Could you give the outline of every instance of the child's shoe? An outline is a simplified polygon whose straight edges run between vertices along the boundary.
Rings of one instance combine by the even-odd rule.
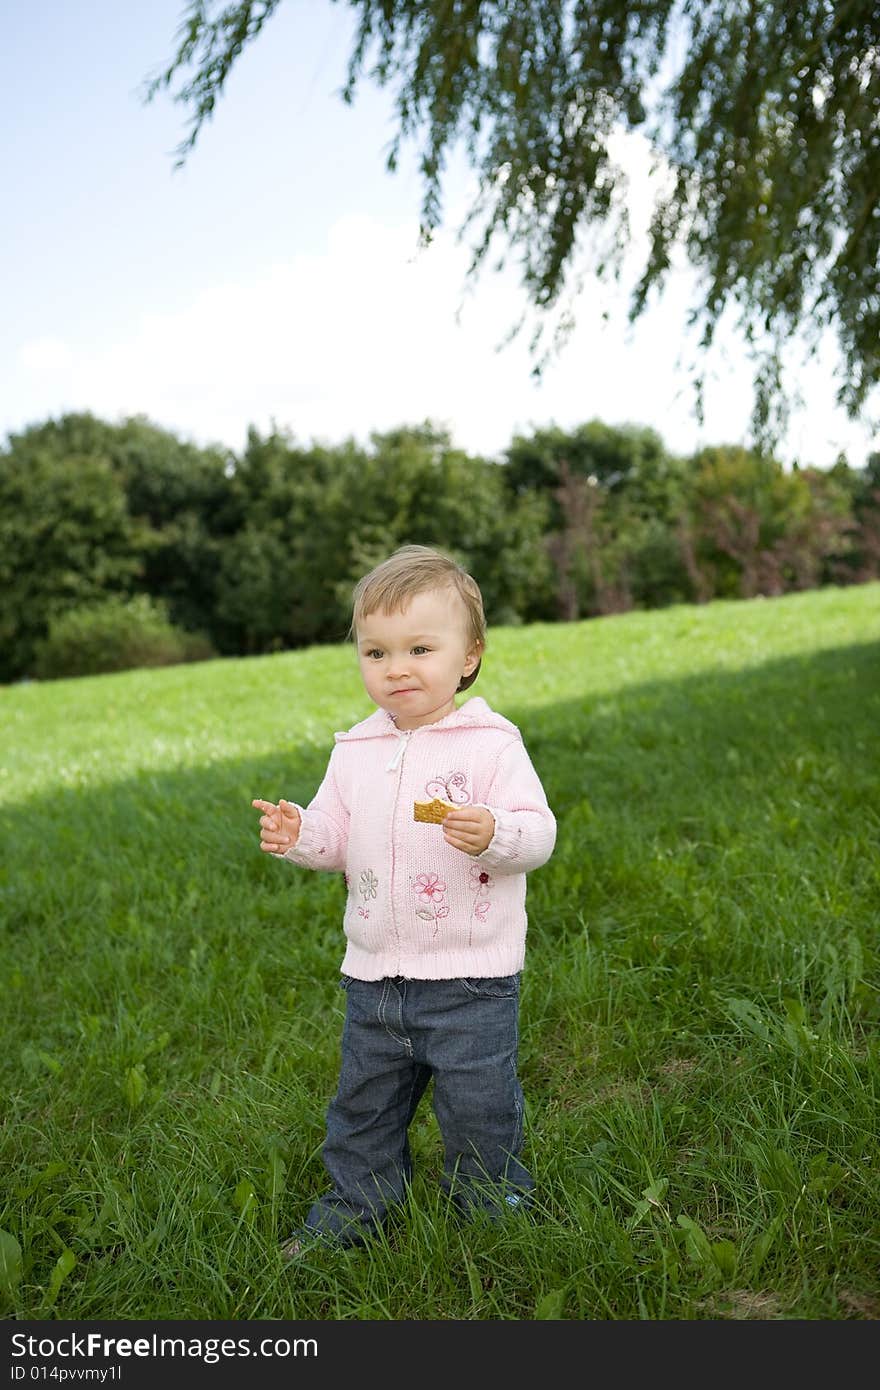
[[[285,1262],[292,1262],[320,1249],[327,1250],[341,1249],[345,1248],[342,1243],[331,1236],[318,1230],[303,1227],[296,1230],[280,1245],[280,1251],[282,1258]]]
[[[293,1262],[316,1251],[345,1252],[363,1248],[366,1242],[362,1239],[342,1239],[329,1233],[307,1227],[302,1227],[293,1232],[280,1246],[280,1252],[283,1260],[288,1263]]]

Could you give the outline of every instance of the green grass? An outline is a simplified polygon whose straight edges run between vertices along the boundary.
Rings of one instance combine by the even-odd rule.
[[[528,1106],[528,1161],[539,1183],[539,1219],[496,1228],[458,1226],[439,1199],[440,1138],[427,1100],[414,1124],[415,1184],[384,1240],[351,1255],[316,1254],[291,1271],[275,1248],[325,1184],[319,1146],[339,1059],[342,882],[290,868],[261,856],[252,796],[309,798],[323,772],[334,732],[370,712],[348,647],[0,689],[2,1188],[0,1192],[0,1312],[23,1319],[859,1319],[880,1317],[878,926],[880,922],[880,585],[784,597],[493,632],[477,691],[520,725],[560,823],[555,856],[530,878],[528,955],[523,981],[521,1068]]]

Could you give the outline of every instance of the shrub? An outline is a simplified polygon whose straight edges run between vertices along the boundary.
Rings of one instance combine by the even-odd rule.
[[[216,653],[203,635],[186,632],[170,624],[164,605],[143,594],[129,598],[117,596],[66,611],[50,621],[47,636],[38,644],[34,672],[38,679],[48,679],[97,674],[136,668],[168,665],[209,658]]]

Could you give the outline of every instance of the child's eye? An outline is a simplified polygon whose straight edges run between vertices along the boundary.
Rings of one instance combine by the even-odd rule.
[[[415,646],[413,649],[413,653],[417,655],[426,654],[430,649],[424,646]]]
[[[383,653],[381,649],[375,648],[369,650],[365,653],[368,658],[379,659],[382,657]]]

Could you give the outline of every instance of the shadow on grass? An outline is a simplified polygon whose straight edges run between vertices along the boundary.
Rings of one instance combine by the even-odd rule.
[[[773,662],[746,672],[715,672],[679,681],[657,682],[543,707],[504,710],[519,725],[557,817],[559,831],[555,855],[529,882],[547,884],[559,895],[552,916],[566,919],[565,886],[556,866],[574,866],[586,851],[614,853],[622,844],[647,869],[660,849],[747,843],[798,847],[808,868],[815,835],[832,840],[858,810],[867,830],[876,832],[880,810],[877,739],[880,722],[880,646],[869,643]],[[329,733],[326,748],[282,749],[275,755],[137,775],[99,790],[66,788],[0,811],[3,844],[2,897],[4,926],[18,949],[28,923],[46,926],[46,909],[69,915],[104,902],[142,912],[159,896],[164,910],[175,905],[181,926],[195,901],[222,914],[230,884],[288,905],[298,883],[312,881],[335,911],[341,904],[339,877],[293,872],[259,854],[254,795],[308,801],[323,775],[333,739]],[[107,929],[107,914],[97,911],[90,922],[95,933]]]

